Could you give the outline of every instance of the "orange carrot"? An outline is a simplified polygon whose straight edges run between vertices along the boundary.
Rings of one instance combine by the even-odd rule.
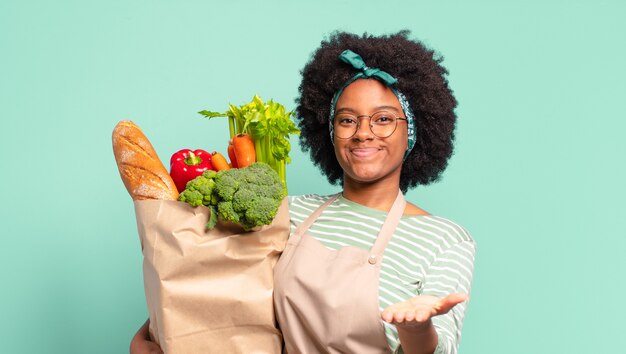
[[[230,169],[230,167],[228,163],[223,155],[217,152],[213,152],[211,161],[213,166],[217,171],[226,170]]]
[[[237,164],[239,168],[247,167],[248,166],[256,161],[256,155],[255,151],[254,144],[250,135],[246,134],[237,134],[232,138]]]
[[[232,143],[232,140],[230,140],[228,146],[227,150],[230,161],[233,168],[238,168],[238,166],[235,153],[234,151],[234,147]]]

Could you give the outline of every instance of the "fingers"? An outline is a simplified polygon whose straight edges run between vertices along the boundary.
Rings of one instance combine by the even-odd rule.
[[[160,347],[156,343],[150,342],[148,346],[147,345],[147,350],[149,350],[148,354],[164,354]]]
[[[393,322],[394,313],[392,309],[388,307],[382,312],[381,317],[383,320],[384,321],[389,323]]]
[[[411,318],[412,321],[415,317],[415,311],[406,310],[393,306],[389,306],[391,307],[386,308],[381,315],[381,318],[385,321],[389,323],[393,323],[394,322],[399,323],[404,322],[406,318]]]
[[[386,309],[385,309],[381,315],[381,317],[385,322],[392,323],[402,323],[409,322],[422,323],[426,322],[433,316],[437,314],[435,310],[431,307],[418,308],[414,309],[399,309],[391,307]]]
[[[411,321],[415,320],[415,311],[406,311],[388,308],[381,314],[381,318],[386,322],[391,323],[401,323],[405,321]]]
[[[149,340],[143,339],[135,340],[131,343],[130,352],[132,354],[164,354],[164,353],[158,344]]]
[[[460,303],[467,301],[469,297],[466,293],[453,293],[440,300],[434,307],[438,315],[445,314],[451,310],[455,306]]]
[[[401,324],[406,323],[420,324],[429,321],[432,317],[448,313],[454,306],[467,300],[469,295],[462,293],[454,293],[440,299],[433,296],[421,295],[404,302],[395,304],[386,308],[381,314],[382,320],[389,323]]]

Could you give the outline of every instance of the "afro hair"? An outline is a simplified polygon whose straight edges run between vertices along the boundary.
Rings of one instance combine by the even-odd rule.
[[[343,180],[343,171],[336,158],[333,145],[330,140],[328,125],[332,96],[357,72],[350,65],[340,61],[339,56],[344,50],[349,49],[360,55],[368,66],[382,69],[399,80],[394,86],[405,95],[415,116],[416,141],[414,147],[403,163],[400,180],[400,189],[405,192],[419,184],[426,185],[438,180],[452,155],[456,117],[454,110],[457,104],[446,78],[448,71],[441,65],[443,58],[420,42],[409,39],[409,31],[404,30],[394,34],[383,36],[373,36],[366,33],[361,36],[344,32],[335,32],[321,43],[301,72],[302,80],[299,89],[299,95],[296,100],[295,119],[301,131],[300,142],[302,149],[309,152],[314,164],[319,166],[331,184],[340,184]]]

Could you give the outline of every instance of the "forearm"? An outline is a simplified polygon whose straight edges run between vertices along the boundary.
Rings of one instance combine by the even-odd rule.
[[[438,335],[431,321],[429,321],[422,327],[410,327],[398,326],[397,328],[400,341],[403,350],[405,354],[433,354],[438,344]]]

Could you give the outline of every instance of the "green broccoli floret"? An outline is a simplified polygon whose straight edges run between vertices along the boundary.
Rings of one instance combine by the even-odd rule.
[[[275,198],[259,197],[251,201],[250,207],[245,211],[245,219],[248,224],[248,229],[259,226],[266,225],[271,223],[276,213],[282,199],[277,201]],[[244,229],[246,226],[244,224]]]
[[[215,180],[217,185],[220,185],[216,190],[217,195],[221,201],[231,201],[235,192],[238,190],[242,177],[239,169],[230,169],[228,170],[223,170],[218,172]]]
[[[186,189],[179,195],[178,200],[184,202],[185,202],[195,207],[198,206],[202,205],[203,199],[204,198],[203,194],[196,190]]]
[[[240,222],[239,214],[233,210],[232,202],[230,201],[223,201],[218,203],[217,208],[219,217],[223,220],[238,223]]]
[[[180,194],[179,200],[186,202],[194,206],[205,205],[217,210],[217,215],[223,220],[240,224],[246,231],[255,227],[270,224],[275,216],[285,195],[285,188],[277,173],[268,165],[264,163],[255,163],[245,168],[231,169],[217,172],[213,171],[207,171],[187,184],[187,189]]]
[[[198,205],[210,206],[215,204],[216,200],[214,193],[215,185],[216,185],[214,179],[216,175],[215,171],[209,170],[187,183],[186,188],[179,196],[179,200],[188,203],[193,206],[200,206]]]
[[[230,201],[232,205],[232,209],[236,212],[241,213],[245,213],[249,206],[251,200],[255,199],[258,196],[254,193],[256,192],[250,188],[239,188],[235,193],[231,201]]]
[[[255,163],[245,168],[233,169],[219,172],[215,180],[217,192],[223,202],[218,205],[218,213],[223,220],[238,223],[247,231],[255,227],[270,224],[275,216],[280,205],[285,195],[284,186],[277,173],[268,165],[264,163]]]
[[[245,173],[242,177],[247,183],[268,186],[277,185],[276,180],[279,179],[278,174],[271,173],[272,169],[267,164],[261,163],[254,163],[248,167],[247,173]],[[282,187],[282,183],[280,186]]]

